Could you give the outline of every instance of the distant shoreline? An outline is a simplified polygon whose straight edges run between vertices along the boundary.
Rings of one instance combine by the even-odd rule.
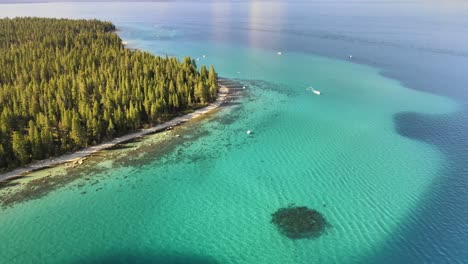
[[[210,112],[219,107],[223,104],[230,93],[230,89],[228,86],[220,84],[217,99],[212,103],[191,113],[182,116],[176,117],[168,121],[150,128],[140,130],[114,139],[103,143],[79,150],[70,154],[66,154],[35,162],[12,171],[0,174],[0,182],[12,180],[25,174],[30,173],[35,171],[52,167],[65,163],[72,162],[76,164],[81,164],[86,157],[98,152],[143,136],[163,131],[179,125]]]
[[[78,3],[107,2],[130,2],[127,0],[27,0],[21,1],[23,0],[5,0],[7,1],[0,2],[0,6],[2,4],[24,4],[45,3]],[[154,2],[151,0],[140,0],[136,2]]]

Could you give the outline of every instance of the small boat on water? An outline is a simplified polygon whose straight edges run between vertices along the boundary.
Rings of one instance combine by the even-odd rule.
[[[321,95],[321,92],[320,91],[315,89],[312,87],[310,87],[310,89],[313,93],[317,95]]]
[[[276,53],[279,55],[282,55],[282,52],[280,51]]]
[[[252,134],[252,131],[251,130],[247,130],[246,132],[248,135]]]

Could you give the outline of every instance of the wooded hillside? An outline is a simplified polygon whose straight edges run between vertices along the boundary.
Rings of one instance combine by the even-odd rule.
[[[115,26],[110,23],[93,20],[81,20],[30,18],[0,19],[0,168],[11,168],[25,164],[33,160],[38,160],[98,143],[124,133],[135,130],[146,124],[155,124],[182,111],[195,108],[213,101],[217,93],[217,75],[212,66],[209,70],[204,66],[198,69],[194,61],[187,57],[182,62],[175,58],[157,57],[145,52],[126,49],[115,32]]]

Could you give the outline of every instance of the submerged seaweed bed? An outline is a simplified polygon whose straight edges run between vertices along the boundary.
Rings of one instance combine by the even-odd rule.
[[[291,239],[299,239],[316,238],[320,236],[325,230],[328,225],[326,220],[322,214],[314,209],[310,209],[304,206],[299,207],[293,207],[281,208],[272,214],[272,223],[276,225],[280,233]]]

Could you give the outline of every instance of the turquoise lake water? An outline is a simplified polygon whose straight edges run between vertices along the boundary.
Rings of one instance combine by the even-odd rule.
[[[0,263],[392,263],[400,260],[406,263],[462,263],[468,260],[467,192],[468,134],[466,115],[466,85],[468,78],[461,73],[468,68],[466,26],[468,9],[465,4],[366,2],[334,2],[242,1],[238,2],[79,3],[0,5],[0,16],[37,16],[105,19],[113,22],[119,27],[119,34],[130,46],[157,54],[182,57],[188,55],[198,59],[197,64],[214,65],[220,76],[236,80],[246,87],[241,97],[209,118],[182,127],[176,147],[163,152],[150,149],[114,163],[112,159],[97,161],[96,167],[107,170],[90,170],[86,177],[100,180],[96,185],[80,179],[43,197],[0,210]],[[292,240],[282,235],[270,222],[272,213],[291,204],[313,208],[322,213],[330,225],[320,237],[314,239]],[[318,96],[306,89],[313,86],[323,94]],[[156,134],[156,140],[167,140]]]

